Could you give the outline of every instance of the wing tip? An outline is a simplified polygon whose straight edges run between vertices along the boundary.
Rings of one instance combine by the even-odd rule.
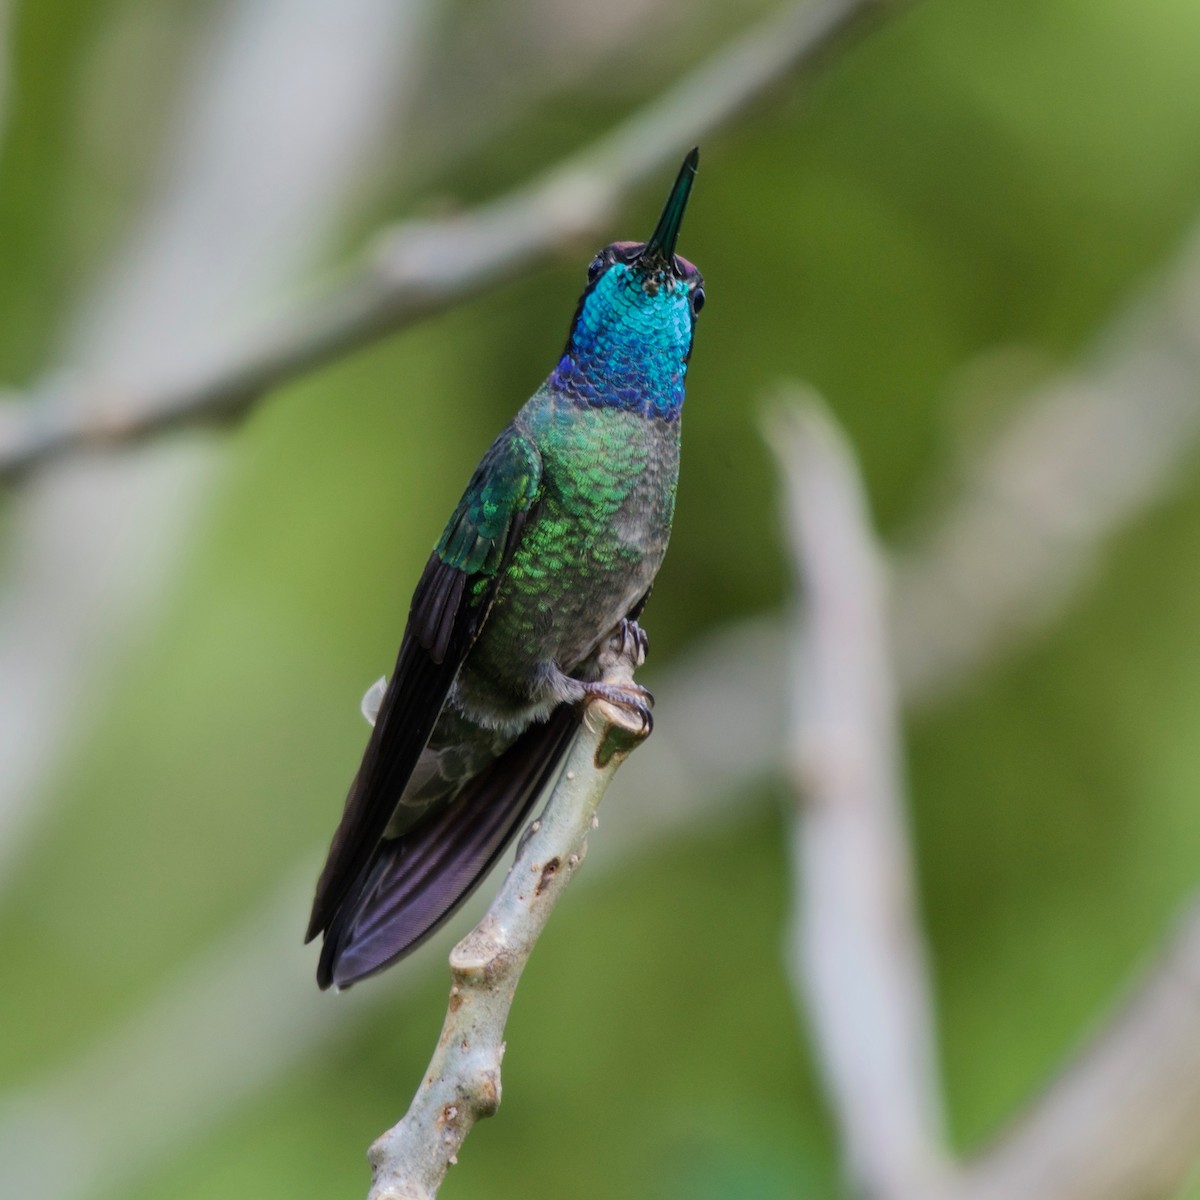
[[[316,980],[320,991],[327,991],[334,982],[334,964],[330,960],[332,956],[327,955],[326,950],[329,943],[322,947],[322,952],[318,964],[316,975]]]

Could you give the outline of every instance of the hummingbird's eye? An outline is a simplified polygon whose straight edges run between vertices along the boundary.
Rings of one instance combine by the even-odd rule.
[[[705,303],[705,295],[703,287],[698,287],[692,292],[691,301],[692,310],[694,314],[699,314]]]
[[[588,267],[587,278],[589,283],[594,283],[601,273],[604,266],[604,257],[602,254],[596,256]]]

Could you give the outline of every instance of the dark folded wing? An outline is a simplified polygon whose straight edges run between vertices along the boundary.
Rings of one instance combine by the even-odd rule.
[[[306,940],[329,928],[346,896],[358,885],[427,742],[458,671],[485,620],[504,569],[539,493],[541,464],[536,448],[511,425],[493,444],[478,467],[428,563],[414,593],[407,626],[396,663],[361,764],[350,790],[318,884]]]
[[[400,838],[384,840],[355,893],[345,901],[326,934],[317,975],[319,985],[344,987],[383,968],[424,940],[446,921],[481,883],[522,824],[539,795],[554,778],[579,727],[579,713],[572,707],[560,706],[546,723],[533,724],[510,748],[464,787],[448,805]]]

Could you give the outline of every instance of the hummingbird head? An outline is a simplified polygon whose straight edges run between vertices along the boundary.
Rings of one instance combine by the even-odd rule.
[[[592,407],[616,406],[666,418],[679,415],[696,317],[704,303],[703,278],[694,265],[674,252],[699,158],[695,148],[685,159],[654,232],[646,243],[619,241],[604,248],[592,261],[564,354],[549,383]]]

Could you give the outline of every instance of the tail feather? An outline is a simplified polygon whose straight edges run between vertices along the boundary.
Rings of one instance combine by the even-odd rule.
[[[578,712],[564,704],[547,721],[530,727],[502,755],[466,784],[448,805],[398,838],[382,840],[357,883],[342,902],[325,935],[318,970],[318,983],[323,990],[333,984],[342,988],[379,971],[420,944],[452,916],[486,876],[522,824],[540,793],[552,780],[579,726]]]

